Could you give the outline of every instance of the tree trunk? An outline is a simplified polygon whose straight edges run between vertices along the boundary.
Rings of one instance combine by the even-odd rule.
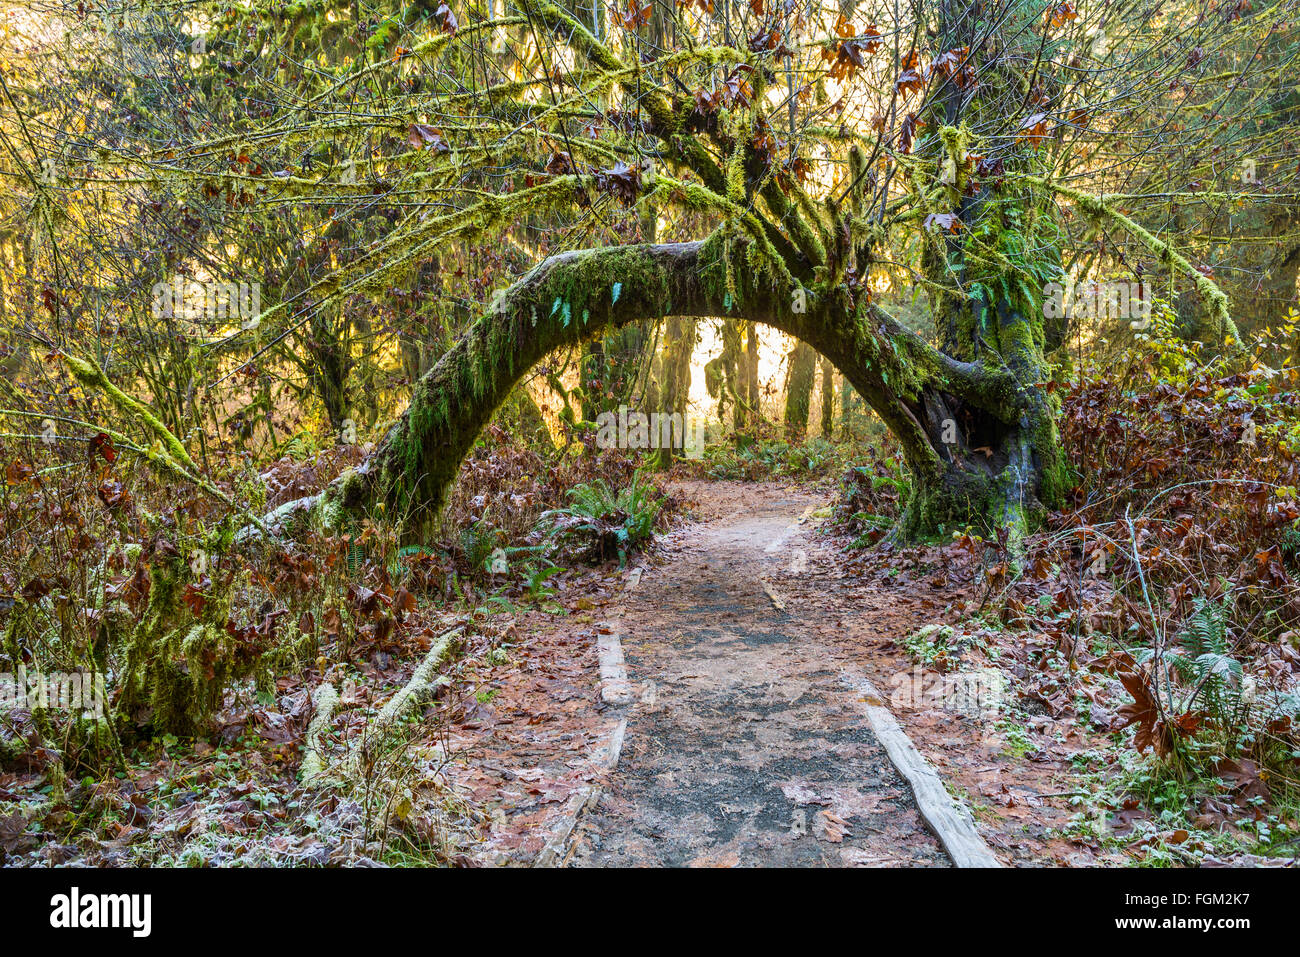
[[[815,350],[805,343],[799,341],[787,356],[788,365],[785,386],[786,395],[784,421],[787,439],[800,442],[806,437],[812,391],[816,375],[817,356]]]
[[[305,348],[309,357],[308,378],[314,392],[322,404],[332,429],[336,436],[340,435],[349,416],[351,407],[348,387],[352,364],[347,352],[345,336],[340,335],[337,324],[332,320],[339,314],[339,306],[334,305],[312,314],[311,333],[307,338]]]
[[[743,315],[747,321],[768,324],[810,344],[834,363],[898,438],[911,470],[914,489],[902,528],[909,534],[945,531],[958,524],[1022,521],[1040,487],[1037,476],[1058,459],[1037,440],[1055,435],[1050,418],[1044,422],[1045,392],[1031,388],[1004,363],[964,362],[941,353],[869,305],[853,304],[843,292],[816,298],[805,312],[790,312],[791,290],[737,269],[734,295],[729,292],[720,237],[705,242],[615,247],[554,255],[506,291],[498,309],[477,321],[414,387],[410,406],[367,462],[342,476],[321,499],[326,524],[337,525],[378,497],[390,502],[390,514],[406,516],[405,535],[417,538],[440,509],[448,486],[481,429],[518,380],[547,355],[613,326],[673,315]],[[956,443],[945,442],[947,417],[960,421]],[[609,289],[620,282],[621,294],[615,303]],[[993,442],[991,456],[977,450],[985,442]]]
[[[679,414],[685,427],[691,381],[691,361],[697,337],[695,320],[674,316],[665,322],[665,334],[662,350],[660,411]],[[655,465],[660,468],[667,468],[671,466],[675,451],[670,447],[660,447],[655,454]]]
[[[747,427],[756,432],[762,421],[760,405],[759,376],[759,335],[756,323],[750,321],[747,325],[746,347],[744,357],[746,415],[745,419]]]
[[[578,386],[572,396],[576,401],[579,420],[594,422],[601,411],[605,411],[608,404],[605,395],[606,367],[603,338],[599,338],[582,344],[578,366]]]
[[[637,401],[641,399],[633,393],[641,376],[654,339],[653,322],[644,322],[613,330],[605,335],[603,349],[606,386],[606,401],[602,403],[600,411],[616,410],[618,405]]]
[[[840,384],[840,408],[841,412],[840,429],[840,441],[850,441],[859,437],[856,432],[856,427],[860,418],[860,399],[856,394],[848,377],[843,375]]]
[[[833,384],[834,370],[832,365],[824,356],[821,360],[821,436],[829,441],[833,438],[834,415],[834,389]]]
[[[525,385],[521,383],[515,387],[498,413],[499,424],[527,444],[547,450],[553,450],[555,446],[551,434],[541,410]]]
[[[721,329],[722,351],[716,360],[718,393],[720,416],[725,410],[726,403],[730,400],[732,411],[732,427],[735,432],[744,431],[745,421],[742,382],[744,365],[742,328],[738,321],[728,318],[723,321]]]
[[[664,168],[688,168],[695,179],[672,194],[725,213],[727,222],[704,242],[610,247],[552,256],[514,284],[415,386],[410,407],[365,465],[333,485],[323,500],[331,522],[380,495],[409,517],[408,533],[436,514],[461,461],[488,417],[526,370],[556,349],[581,343],[607,327],[676,315],[768,324],[810,345],[837,367],[900,443],[913,482],[901,529],[909,535],[945,533],[960,525],[1007,527],[1018,540],[1033,513],[1061,504],[1067,476],[1047,390],[1049,338],[1041,302],[1042,283],[1060,271],[1055,195],[1068,196],[1096,215],[1109,211],[1101,203],[1018,169],[1041,169],[1042,159],[1024,136],[978,144],[1017,171],[1018,183],[995,192],[996,178],[975,182],[966,113],[985,129],[994,110],[1024,102],[1020,75],[1000,62],[1001,43],[981,66],[977,87],[941,83],[924,114],[925,135],[917,138],[908,174],[929,210],[948,210],[954,224],[934,229],[929,215],[921,232],[938,349],[902,327],[844,281],[850,266],[858,277],[870,275],[873,251],[866,199],[869,163],[855,146],[848,155],[853,176],[847,193],[826,205],[830,223],[805,213],[775,177],[749,174],[749,149],[739,165],[739,191],[730,164],[724,170],[709,147],[729,149],[716,135],[684,133],[685,103],[664,87],[646,88],[639,73],[556,5],[520,0],[527,13],[599,71],[624,75],[623,91],[636,98],[647,135],[659,141]],[[943,5],[937,21],[937,46],[946,50],[972,49],[979,19],[975,4]],[[510,208],[581,181],[557,177],[510,195]],[[752,329],[744,392],[757,407],[757,331]],[[505,217],[502,200],[494,200],[493,216]],[[447,228],[460,229],[466,218],[458,213]]]
[[[1300,245],[1286,253],[1261,282],[1257,313],[1252,318],[1248,328],[1254,330],[1266,327],[1275,327],[1286,321],[1288,315],[1297,310],[1297,281],[1300,277]],[[1300,352],[1300,335],[1295,342],[1299,354]]]

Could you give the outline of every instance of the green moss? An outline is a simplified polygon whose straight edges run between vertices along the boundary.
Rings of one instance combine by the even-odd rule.
[[[1096,219],[1107,219],[1120,225],[1160,257],[1163,262],[1192,282],[1218,324],[1219,334],[1228,343],[1240,349],[1242,343],[1238,330],[1230,315],[1227,296],[1214,281],[1202,273],[1172,247],[1116,208],[1112,202],[1121,197],[1093,196],[1041,177],[1024,177],[1025,181],[1054,191],[1074,201],[1085,213]]]
[[[944,148],[944,158],[940,165],[940,173],[951,199],[956,201],[965,194],[968,177],[968,161],[971,132],[964,125],[960,127],[944,126],[939,129],[939,138]]]
[[[172,635],[182,627],[187,614],[181,603],[182,579],[186,566],[181,558],[155,563],[149,570],[150,588],[149,599],[143,615],[128,639],[125,662],[120,677],[119,714],[129,718],[139,710],[151,707],[158,688],[158,671]],[[166,667],[174,669],[175,665],[167,661]],[[173,696],[164,692],[166,699]]]
[[[130,728],[188,736],[205,732],[212,716],[234,682],[251,676],[260,664],[260,650],[246,646],[225,627],[229,617],[230,595],[215,585],[208,588],[200,617],[195,618],[182,599],[188,580],[188,565],[180,558],[159,561],[150,568],[150,596],[144,613],[127,640],[124,665],[119,676],[118,720]]]
[[[697,277],[682,277],[641,245],[568,253],[543,263],[494,300],[494,309],[479,319],[415,386],[407,412],[385,440],[374,479],[378,492],[419,525],[435,517],[462,458],[523,373],[549,352],[579,343],[625,315],[668,315],[685,294],[682,283],[695,282]],[[325,508],[336,524],[355,499],[364,500],[368,495],[333,492]]]
[[[109,398],[118,407],[137,416],[164,446],[172,459],[193,473],[200,471],[178,438],[142,403],[118,389],[96,365],[65,354],[61,357],[72,373],[83,385],[97,389]]]

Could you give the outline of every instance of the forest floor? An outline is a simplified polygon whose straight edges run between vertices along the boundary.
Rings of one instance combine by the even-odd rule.
[[[464,761],[447,770],[478,798],[496,803],[473,859],[487,864],[682,865],[951,866],[919,815],[911,794],[869,728],[853,679],[868,678],[887,695],[917,674],[900,643],[923,624],[945,621],[944,611],[967,593],[937,567],[885,568],[873,581],[821,527],[829,497],[817,491],[775,483],[690,482],[670,487],[695,520],[660,539],[645,565],[621,572],[618,582],[563,620],[533,611],[523,618],[515,668],[492,683],[492,695],[459,742]],[[1087,734],[1042,718],[1034,724],[1041,748],[1007,715],[959,712],[904,702],[895,715],[954,795],[974,812],[982,836],[1006,864],[1094,864],[1104,853],[1061,836],[1075,809],[1066,799],[1084,789],[1071,770],[1070,754],[1094,743]],[[625,659],[627,704],[611,706],[596,690],[600,667],[596,646],[619,639]],[[560,673],[572,696],[548,702]]]
[[[1191,832],[1129,792],[1126,775],[1143,761],[1114,731],[1114,709],[1128,699],[1115,678],[1083,662],[1073,669],[1048,634],[1006,628],[988,611],[985,569],[958,545],[852,548],[830,520],[834,486],[678,479],[666,485],[683,520],[626,565],[559,570],[541,593],[466,603],[425,603],[382,636],[374,633],[277,681],[271,697],[232,692],[207,738],[142,740],[113,776],[69,780],[63,801],[53,797],[41,760],[0,773],[0,865],[325,865],[454,863],[482,866],[951,866],[868,723],[860,682],[870,681],[1002,864],[1013,866],[1116,866],[1158,863],[1285,864],[1249,853],[1231,823],[1241,816],[1215,797]],[[435,696],[407,727],[410,732],[346,784],[303,785],[301,767],[316,689],[326,682],[341,688],[339,707],[322,737],[322,759],[334,771],[363,738],[371,716],[401,690],[439,635],[458,625],[466,632]],[[1003,690],[981,703],[940,692],[944,682],[973,675]],[[926,625],[955,626],[941,653],[917,638]]]

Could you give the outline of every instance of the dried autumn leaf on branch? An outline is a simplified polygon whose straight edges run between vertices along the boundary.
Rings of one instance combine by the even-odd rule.
[[[797,183],[802,183],[806,181],[811,171],[811,165],[804,157],[795,156],[786,162],[777,172],[777,183],[783,191],[787,192]]]
[[[205,575],[201,580],[186,584],[181,598],[193,615],[200,616],[208,602],[208,594],[212,588],[212,580]]]
[[[951,76],[956,73],[965,58],[969,53],[969,46],[950,50],[942,54],[933,61],[927,71],[928,75],[938,75],[946,77]]]
[[[779,30],[772,28],[762,31],[747,39],[749,51],[756,53],[773,52],[776,56],[783,57],[793,56],[793,52],[785,45],[783,35]]]
[[[631,205],[635,200],[641,184],[639,167],[630,167],[620,160],[611,168],[597,172],[595,177],[597,186],[600,190],[616,197],[625,205]]]
[[[1031,146],[1037,147],[1048,134],[1049,121],[1045,113],[1036,113],[1023,120],[1018,138],[1024,139],[1029,142]]]
[[[439,4],[435,11],[435,16],[440,20],[443,31],[453,36],[458,30],[458,20],[446,2]]]
[[[634,31],[649,22],[653,6],[650,2],[643,6],[639,5],[638,0],[627,0],[626,10],[620,10],[616,7],[611,11],[615,20],[623,26],[625,30]]]
[[[827,48],[822,50],[823,59],[832,62],[827,75],[838,81],[851,80],[858,68],[864,66],[866,56],[876,51],[882,44],[879,31],[873,24],[865,27],[862,34],[858,34],[849,20],[840,14],[835,26],[836,34],[843,39],[836,49]]]
[[[408,140],[414,148],[432,150],[436,152],[450,152],[450,148],[441,131],[431,126],[420,124],[410,124],[408,131]]]
[[[898,77],[896,81],[896,91],[905,96],[911,92],[923,90],[925,86],[925,80],[922,75],[919,64],[919,52],[913,48],[903,59]]]
[[[120,482],[106,481],[100,484],[96,490],[97,495],[106,508],[112,510],[120,508],[129,508],[132,501],[130,494]]]
[[[926,216],[923,225],[927,230],[937,227],[949,232],[956,233],[962,228],[963,224],[955,213],[934,213]]]
[[[750,145],[759,163],[765,168],[772,165],[781,151],[786,145],[786,141],[776,137],[767,124],[760,116],[755,125],[755,131],[750,141]]]
[[[716,131],[718,127],[718,111],[723,102],[724,92],[721,88],[713,91],[697,90],[694,94],[694,107],[685,119],[684,128],[687,132]]]
[[[1050,26],[1054,28],[1058,28],[1065,25],[1066,22],[1077,19],[1077,14],[1075,10],[1075,5],[1071,0],[1067,0],[1052,8],[1048,13]]]
[[[110,464],[114,463],[117,457],[117,453],[110,438],[106,433],[100,432],[89,441],[89,454],[92,465],[97,455],[102,456],[105,461]]]
[[[573,166],[570,154],[565,151],[557,151],[551,155],[545,168],[546,172],[553,175],[565,175],[573,172]]]
[[[916,130],[920,127],[926,125],[925,121],[919,120],[915,113],[909,113],[904,119],[900,127],[899,144],[900,151],[905,154],[909,153],[911,149]]]
[[[926,78],[936,75],[945,78],[952,78],[960,89],[967,90],[977,85],[975,68],[969,61],[970,47],[963,47],[947,51],[934,60],[926,71]]]
[[[723,82],[723,94],[725,102],[730,106],[738,105],[742,107],[748,106],[753,96],[753,89],[750,83],[744,78],[743,73],[753,72],[753,67],[743,64],[738,66],[730,72]]]
[[[840,82],[852,78],[857,68],[863,64],[860,50],[850,43],[841,44],[838,52],[824,51],[824,58],[833,61],[827,72],[828,77]]]
[[[1001,156],[992,160],[984,156],[971,156],[975,164],[975,175],[982,179],[988,178],[988,186],[997,186],[1006,175],[1006,165]]]

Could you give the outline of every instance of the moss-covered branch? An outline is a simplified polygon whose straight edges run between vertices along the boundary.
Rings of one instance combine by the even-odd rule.
[[[75,378],[84,386],[99,390],[118,408],[137,417],[145,426],[166,448],[170,457],[186,469],[197,473],[198,468],[179,439],[142,403],[125,393],[112,383],[103,372],[95,365],[65,353],[61,357]]]
[[[310,787],[317,783],[323,774],[322,739],[329,728],[336,708],[340,699],[335,687],[327,682],[320,685],[313,694],[314,713],[308,728],[305,741],[305,751],[301,767],[301,779],[304,786]]]
[[[899,436],[914,471],[934,477],[945,467],[915,413],[931,390],[963,397],[1008,421],[1015,421],[1024,402],[1008,370],[961,362],[944,355],[879,311],[854,306],[842,288],[820,294],[798,285],[788,274],[753,269],[747,249],[739,250],[728,263],[726,234],[719,232],[703,242],[618,246],[559,254],[544,261],[495,299],[491,311],[476,322],[414,386],[410,405],[367,462],[340,478],[322,497],[320,506],[326,525],[339,526],[351,513],[381,499],[407,518],[407,534],[416,538],[441,507],[447,488],[477,436],[523,374],[556,350],[575,346],[608,327],[668,316],[731,316],[773,326],[813,346],[836,365]]]
[[[726,175],[698,137],[685,132],[681,126],[686,113],[642,70],[629,68],[617,54],[562,8],[548,0],[520,0],[521,7],[530,15],[536,17],[568,45],[600,70],[620,75],[620,85],[634,98],[650,118],[650,130],[661,142],[668,157],[698,175],[707,188],[720,195],[728,194]],[[825,252],[816,234],[801,217],[789,210],[787,202],[774,182],[770,181],[761,191],[772,212],[782,218],[781,225],[790,235],[762,216],[760,220],[771,244],[777,248],[790,271],[796,275],[809,275],[812,268],[824,262]],[[733,54],[737,62],[744,62],[749,56],[721,48],[697,48],[688,55],[695,58]]]
[[[1242,341],[1229,312],[1227,295],[1215,283],[1172,247],[1116,208],[1107,198],[1107,194],[1095,195],[1088,194],[1043,177],[1023,176],[1022,180],[1047,188],[1073,201],[1090,216],[1109,219],[1120,225],[1160,257],[1160,259],[1192,280],[1198,292],[1218,324],[1220,337],[1240,348]]]

